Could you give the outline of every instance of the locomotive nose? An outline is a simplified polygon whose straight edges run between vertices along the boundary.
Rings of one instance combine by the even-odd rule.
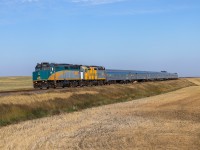
[[[34,71],[32,75],[33,81],[36,81],[38,77],[38,71],[35,71],[35,73]]]

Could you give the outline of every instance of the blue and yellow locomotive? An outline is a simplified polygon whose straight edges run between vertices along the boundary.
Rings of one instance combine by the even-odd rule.
[[[54,87],[52,88],[61,87],[72,87],[90,85],[101,85],[105,84],[106,77],[105,72],[105,68],[100,66],[90,66],[78,65],[66,64],[46,63],[38,63],[36,67],[35,68],[35,72],[33,72],[33,82],[34,88],[47,88]]]

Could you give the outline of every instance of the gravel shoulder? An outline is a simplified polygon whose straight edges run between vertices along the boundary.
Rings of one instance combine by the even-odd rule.
[[[24,122],[18,124],[0,128],[0,149],[82,149],[150,149],[199,149],[200,145],[200,86],[193,86],[165,94],[137,100],[88,109],[78,112],[56,116]],[[196,84],[200,85],[200,80],[194,80]]]

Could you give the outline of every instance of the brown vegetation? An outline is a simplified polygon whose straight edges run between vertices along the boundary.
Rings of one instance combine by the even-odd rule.
[[[36,92],[16,93],[9,95],[5,95],[0,97],[0,126],[16,123],[20,121],[28,120],[62,113],[63,112],[69,112],[76,111],[96,106],[99,106],[118,102],[122,102],[140,98],[147,97],[179,89],[185,87],[194,85],[186,80],[182,79],[183,80],[177,80],[157,82],[150,82],[133,84],[121,85],[115,85],[98,87],[94,87],[74,88],[63,90],[42,90],[40,93]]]
[[[78,112],[29,121],[18,124],[0,128],[0,149],[121,149],[199,149],[200,145],[200,86],[192,86],[186,88],[160,95],[136,100],[123,103],[114,104],[85,110]],[[108,91],[105,95],[110,94],[116,99],[121,97],[115,93],[123,91],[121,94],[128,95],[124,93],[123,88],[128,87],[129,90],[133,89],[134,93],[138,88],[147,91],[151,90],[150,94],[156,94],[152,91],[156,91],[158,85],[162,90],[157,93],[169,91],[172,87],[176,88],[180,84],[186,85],[187,81],[183,80],[173,81],[150,83],[145,83],[133,85],[113,85],[109,87],[94,87],[96,89]],[[148,95],[145,91],[144,94]]]
[[[0,77],[0,91],[5,91],[16,90],[29,89],[33,87],[32,85],[32,81],[31,77]]]

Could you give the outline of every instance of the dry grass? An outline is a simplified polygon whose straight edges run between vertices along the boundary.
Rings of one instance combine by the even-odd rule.
[[[18,124],[0,128],[0,149],[80,149],[129,149],[184,149],[199,149],[200,145],[200,86],[192,86],[172,92],[160,95],[128,102],[115,104],[84,110],[84,111],[67,114],[29,121]],[[180,83],[185,84],[189,82],[182,81],[155,83],[161,87],[162,91],[167,87],[171,89],[174,85],[177,88]],[[144,84],[132,85],[134,86],[128,85],[127,86],[135,90],[140,86],[144,91],[154,83],[142,83]],[[114,86],[112,86],[104,89],[110,91],[114,97],[118,98]],[[123,89],[126,85],[120,85],[118,88]],[[156,86],[152,89],[157,91]],[[162,87],[163,83],[166,87]]]
[[[195,85],[200,85],[200,78],[187,78],[187,80],[191,82],[197,84]]]
[[[14,123],[21,121],[43,117],[62,113],[63,112],[69,112],[76,111],[96,106],[99,106],[114,103],[128,101],[135,99],[157,95],[163,93],[168,92],[189,86],[194,85],[186,80],[182,79],[183,80],[178,80],[158,82],[150,82],[134,84],[104,86],[94,87],[74,88],[62,90],[43,90],[40,92],[36,92],[16,93],[8,95],[4,95],[0,97],[0,125],[6,125]]]
[[[0,91],[5,91],[16,90],[29,89],[33,87],[32,84],[32,78],[30,77],[0,77]]]
[[[31,93],[25,94],[27,93],[22,94],[22,93],[14,95],[9,95],[0,97],[0,105],[3,104],[14,104],[25,105],[29,105],[40,102],[50,101],[58,99],[67,99],[73,95],[73,94],[77,95],[86,94],[98,94],[98,92],[92,91],[79,91],[75,92],[57,92],[47,93],[49,92],[39,94],[37,93]]]

